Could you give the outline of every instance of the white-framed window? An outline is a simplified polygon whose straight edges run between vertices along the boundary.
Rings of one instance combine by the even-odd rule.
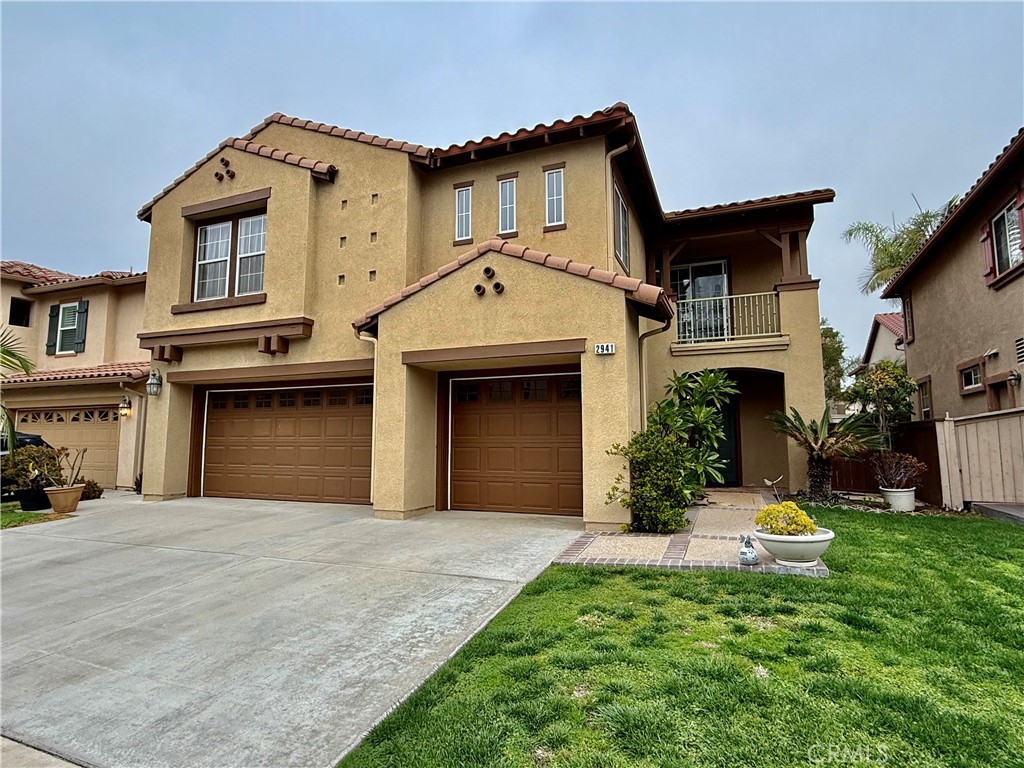
[[[75,353],[75,346],[78,318],[78,302],[60,304],[58,316],[57,343],[56,354]]]
[[[516,178],[502,179],[499,183],[499,233],[508,233],[516,231]]]
[[[615,255],[626,269],[629,270],[629,213],[624,198],[616,185],[613,189]]]
[[[548,226],[564,224],[564,190],[563,186],[564,178],[563,169],[553,169],[545,172],[546,204],[546,225]]]
[[[1021,263],[1024,258],[1021,249],[1021,237],[1020,224],[1014,202],[1012,200],[992,221],[991,225],[995,258],[996,276],[1001,275]]]
[[[961,388],[964,390],[981,387],[982,383],[980,363],[964,368],[960,371],[961,379]]]
[[[930,380],[926,380],[918,383],[919,405],[920,414],[922,420],[928,420],[932,418],[932,407],[931,384]]]
[[[232,228],[230,222],[221,222],[215,224],[200,226],[197,233],[197,259],[194,296],[196,301],[225,298],[228,294],[228,277],[230,262]]]
[[[472,235],[471,210],[472,198],[472,187],[463,187],[455,190],[456,204],[455,229],[455,240],[464,240],[471,239]]]
[[[237,263],[236,296],[263,292],[266,237],[266,213],[255,216],[240,219],[237,253]]]

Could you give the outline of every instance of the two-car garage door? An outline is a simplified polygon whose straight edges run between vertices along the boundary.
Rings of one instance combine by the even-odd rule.
[[[370,479],[373,391],[370,385],[245,391],[207,392],[205,433],[202,462],[202,496],[337,502],[364,504],[370,501]]]

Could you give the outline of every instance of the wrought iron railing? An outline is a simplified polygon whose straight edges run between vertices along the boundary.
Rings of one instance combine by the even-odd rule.
[[[677,341],[684,344],[714,342],[771,337],[781,335],[779,312],[779,300],[777,291],[750,294],[686,300],[680,300],[677,304]]]

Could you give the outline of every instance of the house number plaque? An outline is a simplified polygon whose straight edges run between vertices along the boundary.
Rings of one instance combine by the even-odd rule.
[[[615,343],[595,343],[594,348],[595,355],[608,355],[615,354]]]

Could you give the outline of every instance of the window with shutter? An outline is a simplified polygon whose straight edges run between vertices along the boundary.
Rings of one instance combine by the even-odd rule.
[[[59,305],[56,345],[56,354],[74,353],[76,345],[76,331],[78,324],[78,312],[79,306],[78,302]]]

